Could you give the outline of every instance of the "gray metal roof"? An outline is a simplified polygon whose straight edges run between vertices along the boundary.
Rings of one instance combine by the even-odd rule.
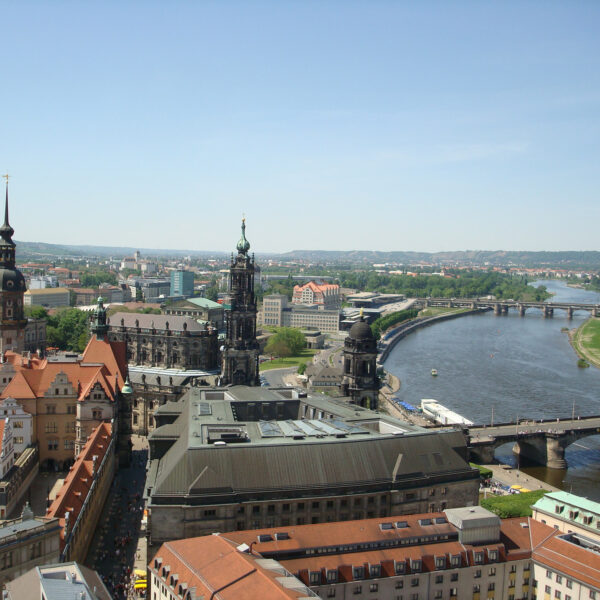
[[[233,388],[191,389],[178,403],[182,412],[174,423],[157,428],[150,436],[150,444],[159,440],[178,438],[163,456],[152,460],[147,482],[154,497],[243,493],[250,493],[254,490],[273,490],[334,487],[350,487],[360,483],[392,482],[404,479],[470,470],[456,449],[464,447],[464,438],[459,431],[428,431],[386,415],[321,396],[298,398],[297,390],[237,386]],[[276,404],[279,411],[298,410],[306,404],[335,418],[301,417],[265,422],[259,420],[237,420],[235,413],[246,409],[241,404]],[[214,445],[220,430],[230,436],[241,434],[236,440]],[[296,439],[289,431],[295,428],[300,430]],[[164,409],[172,414],[172,406]]]
[[[174,315],[132,313],[126,312],[120,312],[112,315],[108,320],[108,324],[112,327],[120,327],[122,320],[125,327],[132,328],[136,328],[136,320],[139,324],[139,328],[148,329],[153,327],[158,330],[165,330],[168,322],[170,330],[180,332],[184,330],[184,323],[187,327],[187,331],[205,331],[205,326],[200,324],[194,319],[190,317]]]

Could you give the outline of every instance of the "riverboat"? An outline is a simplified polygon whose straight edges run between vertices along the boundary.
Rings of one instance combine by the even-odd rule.
[[[437,376],[438,374],[438,373],[437,369],[431,369],[431,375],[433,376]]]
[[[473,422],[467,419],[461,415],[449,409],[433,399],[421,399],[421,409],[424,415],[437,423],[444,425],[458,424],[461,425],[473,425]]]

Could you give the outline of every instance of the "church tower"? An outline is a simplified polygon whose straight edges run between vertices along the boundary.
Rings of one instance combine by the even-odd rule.
[[[98,297],[97,302],[97,307],[95,308],[90,321],[90,331],[92,335],[96,335],[97,340],[105,340],[109,328],[107,321],[106,309],[103,304],[104,300],[102,297]]]
[[[256,326],[257,310],[254,289],[254,281],[255,273],[254,256],[250,257],[248,253],[250,245],[245,236],[245,219],[242,219],[242,235],[237,245],[237,256],[232,258],[229,277],[230,310],[226,314],[226,340],[223,348],[222,361],[221,385],[240,385],[259,386],[258,368],[259,360],[259,345],[256,339]]]
[[[370,327],[365,321],[361,311],[360,319],[351,328],[349,334],[344,343],[343,356],[343,376],[341,390],[343,395],[350,397],[352,403],[374,410],[378,409],[379,385],[376,363],[377,359],[377,344]]]
[[[4,176],[7,178],[4,222],[0,229],[0,353],[3,354],[7,349],[20,353],[24,350],[25,330],[27,320],[24,315],[24,308],[23,303],[25,288],[25,280],[21,272],[16,268],[15,261],[16,246],[12,238],[14,231],[9,223],[8,200],[8,176]]]

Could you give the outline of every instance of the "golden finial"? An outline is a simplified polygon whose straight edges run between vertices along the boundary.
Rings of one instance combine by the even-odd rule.
[[[245,213],[243,213],[242,218],[242,222],[245,223]]]
[[[8,185],[9,179],[11,176],[7,173],[3,175],[2,174],[2,178],[4,178],[6,182],[7,186]]]

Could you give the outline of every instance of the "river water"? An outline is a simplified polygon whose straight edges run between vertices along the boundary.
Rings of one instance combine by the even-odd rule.
[[[568,320],[565,311],[556,310],[552,318],[544,318],[539,309],[528,309],[524,318],[515,310],[509,310],[508,315],[496,316],[491,312],[461,317],[417,330],[398,343],[385,362],[386,370],[399,377],[402,383],[398,397],[416,406],[425,398],[433,398],[476,423],[491,423],[492,415],[495,423],[523,418],[537,419],[575,416],[600,415],[600,370],[593,367],[582,369],[577,366],[578,357],[569,343],[567,333],[560,329],[579,327],[590,315],[586,312],[575,312],[572,320]],[[518,466],[536,477],[565,490],[600,501],[600,436],[591,436],[573,444],[566,449],[567,470],[555,470],[522,463]],[[569,287],[558,281],[534,281],[533,286],[544,285],[555,296],[550,300],[600,304],[600,293]],[[517,466],[517,460],[508,443],[497,450],[496,456],[500,461]],[[431,377],[431,368],[438,369],[438,377]]]

